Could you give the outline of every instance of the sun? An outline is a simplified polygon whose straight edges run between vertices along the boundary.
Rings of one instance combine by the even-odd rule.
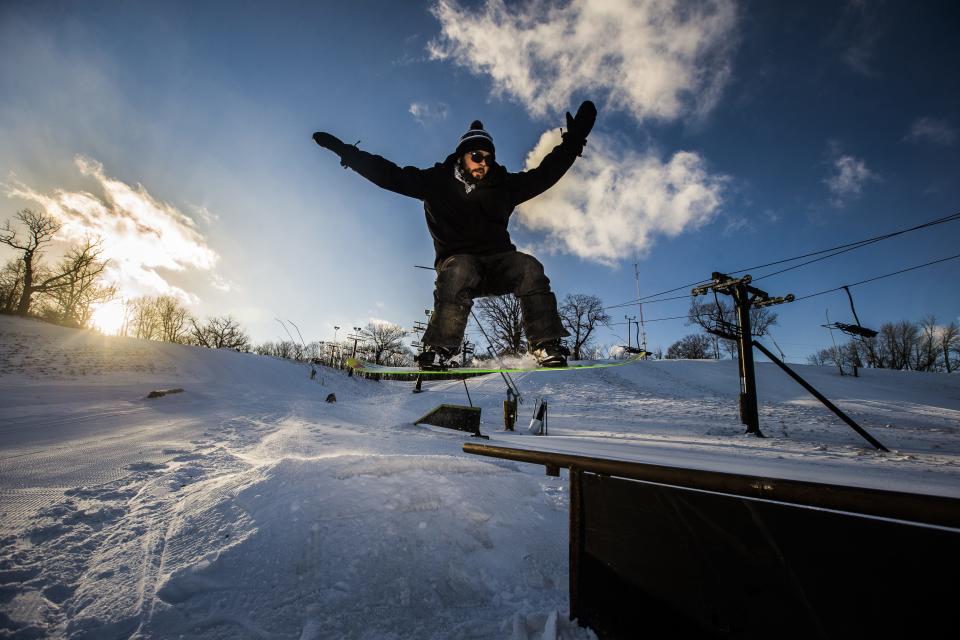
[[[124,303],[118,300],[114,300],[109,302],[96,305],[91,318],[91,325],[105,335],[118,335],[123,327],[126,319],[126,311]]]

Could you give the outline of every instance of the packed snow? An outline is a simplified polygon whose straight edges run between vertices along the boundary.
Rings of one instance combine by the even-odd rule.
[[[567,619],[567,480],[545,476],[544,468],[464,454],[465,433],[412,424],[435,405],[467,402],[461,381],[426,381],[422,394],[412,394],[412,382],[375,382],[322,368],[314,381],[302,364],[247,354],[104,336],[18,318],[0,317],[0,637],[139,638],[440,638],[581,639],[595,636]],[[483,409],[482,429],[492,443],[694,467],[960,497],[960,375],[866,370],[856,379],[827,368],[796,366],[803,375],[892,451],[878,452],[770,363],[757,364],[764,440],[744,435],[737,411],[738,378],[735,362],[728,361],[647,361],[614,368],[514,375],[524,398],[516,434],[502,431],[504,383],[496,374],[468,380],[472,402]],[[523,433],[537,397],[548,399],[549,437]],[[148,392],[173,388],[184,392],[148,399]]]

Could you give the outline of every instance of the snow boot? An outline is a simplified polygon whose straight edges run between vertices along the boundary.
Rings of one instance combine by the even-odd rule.
[[[553,339],[540,342],[532,347],[530,353],[535,356],[540,367],[557,368],[567,366],[567,358],[570,354],[569,349],[564,345],[560,339]]]
[[[449,362],[458,352],[459,350],[441,347],[425,346],[424,351],[416,356],[415,360],[420,370],[444,370],[458,365],[454,362]]]

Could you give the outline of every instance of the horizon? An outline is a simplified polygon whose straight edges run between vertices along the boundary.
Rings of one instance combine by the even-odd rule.
[[[172,294],[199,317],[232,315],[258,344],[285,338],[276,318],[295,321],[307,341],[328,341],[352,327],[384,320],[409,329],[432,304],[432,280],[416,265],[433,264],[433,249],[420,202],[381,190],[312,142],[313,131],[326,131],[399,164],[427,167],[447,156],[472,120],[481,119],[497,145],[497,159],[512,172],[534,167],[583,99],[596,101],[600,114],[583,155],[555,187],[517,209],[509,226],[514,244],[543,261],[558,298],[582,292],[600,297],[613,319],[596,339],[607,346],[627,343],[627,317],[643,314],[651,352],[700,329],[685,323],[691,287],[711,277],[921,225],[960,212],[960,80],[952,71],[960,60],[960,9],[948,2],[889,6],[857,1],[780,6],[754,1],[712,0],[678,13],[676,3],[574,2],[543,11],[540,4],[429,2],[415,6],[376,2],[319,7],[305,2],[239,9],[187,3],[5,3],[0,9],[0,89],[7,98],[0,110],[0,187],[5,197],[4,221],[23,208],[45,209],[65,225],[50,256],[87,236],[102,236],[119,299]],[[935,315],[941,325],[960,320],[960,302],[948,284],[960,275],[958,220],[905,234],[780,274],[781,265],[751,270],[755,284],[775,297],[793,293],[799,300],[773,309],[780,315],[771,335],[794,364],[832,343],[823,322],[853,322],[844,286],[848,284],[864,327]],[[100,327],[118,323],[118,301],[100,311]],[[0,261],[15,256],[0,245]]]

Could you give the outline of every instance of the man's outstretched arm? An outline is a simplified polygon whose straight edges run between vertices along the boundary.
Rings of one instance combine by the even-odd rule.
[[[563,135],[563,140],[543,159],[537,168],[511,175],[510,189],[512,201],[515,206],[542,193],[558,182],[582,152],[596,119],[597,109],[592,101],[585,101],[580,105],[575,117],[566,112],[567,130]]]
[[[341,165],[350,168],[380,187],[400,194],[423,200],[423,179],[421,170],[414,167],[400,167],[382,157],[365,152],[352,145],[346,144],[331,134],[324,132],[315,132],[313,136],[314,141],[320,146],[333,152],[341,158]]]

